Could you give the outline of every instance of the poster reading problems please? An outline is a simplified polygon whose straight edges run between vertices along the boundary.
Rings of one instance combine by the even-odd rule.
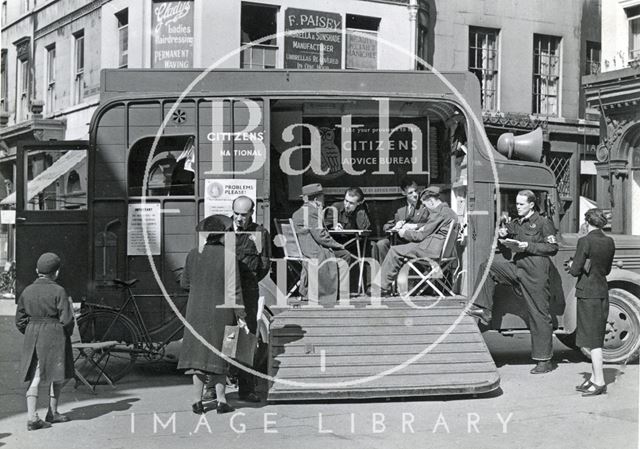
[[[152,5],[152,39],[151,44],[152,68],[193,68],[194,26],[194,12],[193,1],[156,1]]]
[[[241,195],[247,196],[256,202],[256,179],[205,179],[205,217],[217,214],[231,216],[232,212],[232,204],[234,199]],[[256,219],[254,207],[253,219]]]

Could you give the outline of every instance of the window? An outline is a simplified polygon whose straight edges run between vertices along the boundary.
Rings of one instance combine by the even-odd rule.
[[[586,46],[587,51],[586,56],[586,64],[584,74],[587,75],[597,74],[600,73],[600,62],[601,46],[599,42],[586,41]]]
[[[469,32],[469,70],[476,75],[481,85],[481,102],[484,110],[496,110],[498,107],[497,101],[498,89],[498,42],[499,30],[495,29],[474,27],[470,27]]]
[[[635,7],[624,9],[628,19],[629,29],[629,61],[636,61],[640,60],[640,6],[635,6]]]
[[[17,109],[16,110],[16,121],[26,120],[28,109],[28,97],[29,75],[29,59],[18,60],[18,61],[18,70],[16,90]]]
[[[0,111],[8,111],[8,98],[7,94],[8,84],[8,77],[7,56],[7,52],[6,48],[1,50],[0,67]]]
[[[194,195],[194,183],[195,175],[192,165],[195,155],[195,136],[163,136],[159,140],[155,148],[145,188],[143,188],[144,174],[150,152],[154,145],[155,138],[151,137],[142,138],[133,145],[130,151],[128,162],[128,188],[130,196],[161,196]]]
[[[248,4],[243,3],[241,11],[241,44],[244,45],[252,42],[275,34],[277,30],[277,7]],[[268,69],[276,67],[276,63],[278,48],[276,38],[272,38],[250,46],[242,51],[241,60],[241,68],[254,69]]]
[[[119,57],[118,62],[118,68],[128,68],[128,9],[125,9],[115,14],[118,24],[118,38],[119,36],[118,53]]]
[[[52,113],[55,109],[55,68],[56,48],[54,43],[53,45],[46,47],[47,57],[46,61],[47,61],[46,71],[47,75],[47,100],[46,105],[48,113]]]
[[[428,27],[429,19],[428,12],[421,8],[418,12],[418,19],[417,42],[417,56],[421,58],[423,61],[428,63],[428,34],[429,30]],[[418,70],[427,70],[427,68],[421,61],[417,61],[416,66]]]
[[[3,0],[2,2],[1,21],[1,25],[5,25],[7,22],[7,0]]]
[[[558,104],[559,96],[560,70],[560,38],[551,36],[539,35],[534,35],[533,64],[533,86],[532,109],[533,113],[553,116],[557,116],[559,112]]]
[[[74,104],[77,104],[83,101],[84,69],[84,29],[74,33],[74,68],[75,66],[74,75]]]
[[[378,54],[377,47],[377,38],[380,22],[380,18],[362,16],[351,14],[347,14],[346,19],[346,26],[347,30],[346,41],[346,69],[377,69],[377,58]]]

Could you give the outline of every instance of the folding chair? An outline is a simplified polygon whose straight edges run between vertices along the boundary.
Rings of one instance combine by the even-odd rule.
[[[444,244],[439,259],[432,264],[424,260],[407,260],[408,270],[406,281],[405,280],[409,296],[422,293],[425,289],[429,287],[441,297],[450,296],[455,296],[454,288],[456,283],[460,266],[456,246],[458,235],[458,222],[452,221],[448,227]]]
[[[74,354],[75,389],[81,383],[88,387],[96,395],[95,389],[102,377],[112,388],[116,388],[113,382],[105,371],[111,355],[111,350],[119,343],[116,341],[112,341],[85,343],[81,342],[81,336],[77,320],[71,339],[72,347]],[[93,382],[89,382],[89,378],[94,378]],[[84,372],[85,368],[90,371]],[[94,375],[90,375],[92,371]]]
[[[287,264],[289,269],[290,269],[295,273],[298,278],[295,284],[291,287],[287,293],[287,298],[290,298],[300,285],[300,278],[302,270],[302,265],[306,259],[302,253],[299,241],[295,230],[295,226],[292,219],[274,219],[274,222],[277,232],[284,241],[282,247],[285,255],[284,260],[296,262],[296,264],[292,265]]]

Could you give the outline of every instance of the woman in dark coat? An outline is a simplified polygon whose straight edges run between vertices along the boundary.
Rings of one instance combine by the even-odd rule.
[[[232,260],[225,260],[224,231],[233,224],[227,216],[211,216],[200,223],[196,229],[202,232],[210,232],[202,251],[197,248],[192,249],[187,257],[180,285],[189,291],[186,314],[186,320],[201,337],[217,350],[221,350],[226,325],[233,325],[236,319],[240,325],[246,327],[239,272],[234,255],[230,256]],[[188,369],[185,373],[193,376],[194,393],[193,412],[197,414],[205,413],[202,401],[203,388],[208,377],[215,385],[218,413],[226,413],[234,410],[227,404],[225,393],[227,363],[206,346],[189,330],[185,329],[178,367],[180,369]],[[235,264],[235,284],[232,291],[226,292],[225,279],[229,279]],[[225,304],[226,295],[233,295],[230,299],[237,306],[233,308],[219,307]]]
[[[592,378],[575,388],[586,396],[593,396],[606,393],[606,385],[603,373],[603,361],[602,350],[609,308],[608,287],[606,276],[610,273],[615,252],[615,245],[613,239],[603,233],[602,229],[608,221],[601,209],[589,209],[584,216],[589,233],[578,240],[574,259],[568,266],[569,273],[578,279],[576,286],[577,308],[577,318],[576,345],[590,352],[592,363]]]
[[[60,258],[53,253],[45,253],[37,260],[37,269],[38,277],[31,285],[27,286],[19,297],[15,320],[18,330],[25,335],[20,372],[22,380],[31,382],[26,394],[28,414],[27,430],[35,430],[45,427],[50,427],[50,423],[56,423],[69,421],[68,417],[59,413],[57,407],[61,390],[66,380],[74,377],[74,365],[70,338],[74,325],[73,311],[65,289],[55,282],[59,272]],[[37,412],[37,401],[39,382],[50,382],[50,398],[49,407],[44,422],[39,418]]]

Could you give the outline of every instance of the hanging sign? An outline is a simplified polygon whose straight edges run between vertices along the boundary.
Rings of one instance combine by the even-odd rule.
[[[152,60],[152,68],[193,68],[194,26],[194,20],[193,1],[157,1],[153,1],[151,50]]]

